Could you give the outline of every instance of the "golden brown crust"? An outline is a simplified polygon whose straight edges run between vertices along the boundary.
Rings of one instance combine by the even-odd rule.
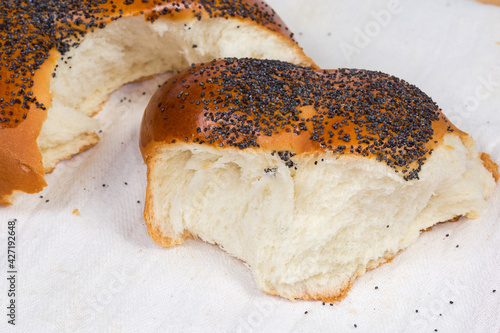
[[[189,21],[221,17],[240,20],[247,23],[265,27],[276,34],[301,56],[304,65],[315,66],[311,59],[307,57],[291,37],[287,27],[268,5],[261,1],[253,0],[235,1],[228,5],[224,1],[188,0],[170,1],[161,0],[155,1],[126,0],[97,2],[88,0],[76,1],[36,1],[28,6],[17,0],[6,0],[0,7],[0,21],[5,22],[0,27],[0,36],[3,42],[1,51],[0,76],[2,82],[0,89],[0,164],[0,204],[10,203],[10,196],[15,190],[30,193],[38,192],[46,185],[41,154],[37,146],[36,141],[46,117],[46,112],[51,106],[50,84],[57,59],[68,50],[78,44],[85,35],[95,29],[103,28],[112,21],[129,16],[142,16],[148,21],[152,22],[159,18]]]
[[[476,0],[484,4],[486,4],[500,6],[500,0]]]
[[[325,291],[313,292],[294,293],[293,297],[290,297],[290,300],[302,299],[303,300],[321,301],[327,303],[332,303],[339,302],[346,297],[355,281],[358,275],[356,274],[341,287],[338,292]],[[265,293],[272,296],[277,296],[284,297],[281,293],[274,288],[270,290],[264,290]]]
[[[487,170],[491,172],[496,182],[498,182],[500,176],[499,171],[498,165],[494,162],[491,159],[490,155],[486,153],[482,153],[481,155],[481,159],[483,164]]]
[[[32,105],[30,113],[30,117],[28,117],[16,127],[12,127],[0,128],[0,204],[4,205],[12,203],[10,198],[14,191],[20,191],[28,193],[35,193],[41,191],[46,184],[44,177],[44,168],[42,162],[42,157],[37,144],[36,140],[40,132],[42,124],[47,117],[46,112]],[[45,62],[35,74],[33,80],[38,83],[33,86],[33,93],[38,97],[38,101],[50,108],[51,102],[51,98],[48,81],[52,70],[55,65],[58,55],[56,51]],[[1,75],[5,75],[2,71]]]
[[[185,231],[180,237],[175,239],[164,236],[157,225],[153,226],[151,224],[149,221],[146,221],[148,233],[155,243],[163,247],[171,247],[184,244],[187,237],[193,239],[193,236],[189,232]]]
[[[408,180],[418,178],[419,170],[446,134],[452,132],[464,138],[468,136],[451,124],[434,102],[416,87],[394,77],[378,72],[345,69],[318,71],[278,61],[230,58],[193,66],[170,78],[153,96],[146,110],[142,121],[140,146],[144,157],[154,153],[156,147],[180,142],[204,144],[217,148],[257,149],[261,151],[289,152],[284,157],[289,166],[293,165],[293,154],[331,151],[335,153],[373,157],[393,168]]]

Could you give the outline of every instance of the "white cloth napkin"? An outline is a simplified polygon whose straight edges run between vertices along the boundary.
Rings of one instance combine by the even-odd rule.
[[[98,117],[102,124],[101,142],[91,150],[62,163],[47,177],[48,187],[38,195],[21,195],[12,207],[0,207],[0,332],[37,332],[344,332],[500,332],[500,195],[498,187],[480,218],[439,225],[422,235],[417,242],[389,263],[358,278],[348,296],[341,302],[333,305],[310,301],[290,301],[262,293],[256,286],[249,268],[215,246],[189,239],[185,245],[167,249],[157,246],[148,236],[142,216],[147,173],[138,148],[139,123],[148,99],[163,79],[159,77],[146,82],[128,85],[113,94]],[[500,7],[484,5],[471,0],[359,0],[355,1],[329,0],[293,1],[267,0],[292,30],[301,46],[323,68],[351,67],[378,70],[398,76],[418,86],[435,100],[454,123],[474,137],[480,150],[491,154],[494,161],[500,164]],[[16,326],[8,325],[7,222],[16,217]]]

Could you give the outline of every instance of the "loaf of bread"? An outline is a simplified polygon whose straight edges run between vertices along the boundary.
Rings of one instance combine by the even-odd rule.
[[[0,204],[10,204],[13,192],[20,191],[31,193],[38,192],[46,185],[44,175],[52,170],[57,163],[96,144],[99,138],[96,132],[99,125],[91,116],[98,112],[109,93],[126,83],[149,77],[155,74],[184,68],[193,63],[227,56],[279,59],[307,66],[315,66],[294,41],[288,29],[271,8],[262,1],[252,0],[218,1],[196,0],[188,1],[150,0],[90,1],[26,1],[11,0],[3,1],[0,7],[0,77],[2,81],[0,96]]]
[[[498,168],[486,154],[477,153],[473,138],[455,127],[428,96],[416,87],[395,77],[378,72],[351,69],[315,70],[279,61],[228,58],[194,65],[171,78],[159,88],[146,109],[141,127],[141,150],[148,169],[145,217],[149,233],[155,242],[163,246],[182,244],[188,236],[215,244],[248,264],[260,289],[269,294],[294,299],[311,299],[331,302],[343,298],[357,277],[387,261],[416,241],[422,230],[460,216],[477,217],[498,180]]]

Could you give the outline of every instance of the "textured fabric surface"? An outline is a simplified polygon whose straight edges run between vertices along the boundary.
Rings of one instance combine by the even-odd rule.
[[[180,331],[239,332],[498,332],[500,328],[500,192],[498,186],[481,218],[442,224],[423,234],[415,244],[388,263],[358,279],[348,295],[341,303],[331,305],[308,301],[291,301],[266,295],[258,290],[247,267],[218,248],[198,240],[188,240],[185,245],[167,249],[160,248],[149,237],[142,217],[146,183],[146,171],[138,147],[139,122],[149,97],[165,77],[159,77],[149,81],[126,86],[114,93],[98,117],[102,124],[101,142],[93,149],[62,163],[47,177],[48,187],[38,195],[21,195],[12,207],[0,207],[0,332],[176,332]],[[370,1],[314,0],[267,0],[289,26],[308,55],[324,68],[350,67],[378,70],[398,76],[418,86],[435,100],[454,123],[474,137],[480,150],[491,154],[494,161],[500,164],[500,7],[484,5],[471,0]],[[18,272],[16,290],[16,327],[7,324],[7,221],[16,217],[16,263]]]

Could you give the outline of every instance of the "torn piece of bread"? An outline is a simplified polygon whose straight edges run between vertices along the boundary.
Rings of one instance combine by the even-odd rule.
[[[7,1],[0,9],[2,43],[0,73],[2,84],[0,97],[0,204],[9,204],[14,191],[33,193],[40,191],[45,185],[44,174],[51,171],[60,160],[66,159],[97,143],[99,138],[96,133],[99,123],[90,117],[98,112],[110,93],[124,84],[157,74],[185,68],[192,63],[227,56],[279,59],[307,66],[315,66],[296,43],[283,22],[265,2],[253,0],[224,2],[200,0],[194,1],[66,1],[37,1],[28,6],[22,1]]]
[[[476,217],[485,205],[485,200],[494,190],[498,168],[485,153],[480,156],[471,137],[451,124],[431,99],[416,87],[394,77],[378,72],[345,69],[317,71],[283,62],[248,59],[225,59],[194,66],[169,79],[154,95],[143,117],[140,146],[148,167],[145,218],[149,233],[155,242],[163,246],[182,244],[187,237],[198,237],[221,248],[249,265],[260,288],[267,293],[293,299],[311,299],[331,302],[343,298],[357,276],[389,260],[416,240],[422,230],[459,216]]]

